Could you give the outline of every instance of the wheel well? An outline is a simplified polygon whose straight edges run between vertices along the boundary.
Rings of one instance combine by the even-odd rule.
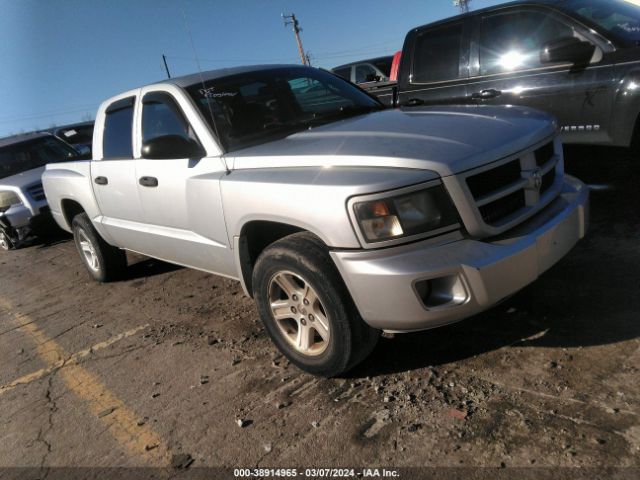
[[[79,214],[84,213],[85,210],[83,208],[79,203],[73,200],[65,199],[61,201],[61,206],[64,217],[67,224],[70,228],[74,217]]]
[[[287,224],[268,221],[252,221],[243,226],[240,237],[239,244],[239,248],[240,264],[245,285],[248,293],[252,296],[252,280],[253,268],[259,256],[263,250],[273,243],[291,234],[304,231],[304,229]]]

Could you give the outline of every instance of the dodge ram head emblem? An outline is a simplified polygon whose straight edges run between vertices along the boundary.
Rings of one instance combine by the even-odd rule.
[[[529,179],[529,183],[528,188],[539,192],[542,185],[542,176],[539,169],[535,169],[537,170],[532,171],[530,176]]]

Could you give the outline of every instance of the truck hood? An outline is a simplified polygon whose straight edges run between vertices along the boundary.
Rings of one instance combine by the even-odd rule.
[[[293,134],[283,139],[227,154],[235,169],[252,168],[272,168],[298,166],[372,166],[423,169],[432,170],[443,176],[455,174],[505,157],[523,150],[553,135],[557,129],[552,117],[542,112],[524,107],[451,106],[385,110],[342,120]]]
[[[44,166],[22,172],[18,174],[0,179],[0,189],[5,188],[13,190],[22,189],[35,183],[41,182],[42,173],[44,172],[45,168]]]

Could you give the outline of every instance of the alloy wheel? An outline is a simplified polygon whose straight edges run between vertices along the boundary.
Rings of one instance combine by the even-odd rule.
[[[289,271],[281,271],[272,276],[268,288],[271,311],[274,320],[280,332],[287,341],[298,353],[309,356],[316,356],[321,354],[327,349],[330,337],[330,327],[328,315],[314,288],[301,276]]]

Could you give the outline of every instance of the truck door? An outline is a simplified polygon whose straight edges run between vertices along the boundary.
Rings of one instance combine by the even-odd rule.
[[[607,52],[611,47],[597,39],[595,35],[568,17],[547,8],[529,7],[515,7],[488,13],[477,17],[472,53],[471,80],[468,93],[471,102],[482,104],[506,104],[531,106],[553,114],[558,120],[565,142],[597,143],[610,141],[611,111],[616,84]],[[541,52],[550,42],[575,39],[590,43],[594,49],[591,60],[580,66],[565,60],[553,63],[541,61]]]
[[[446,104],[464,103],[466,97],[469,68],[470,19],[465,19],[439,25],[418,28],[408,33],[403,51],[398,81],[398,106],[412,106]]]
[[[141,149],[140,158],[136,160],[137,186],[144,213],[145,225],[144,234],[146,241],[144,253],[160,259],[229,276],[234,268],[223,215],[219,179],[227,173],[219,157],[206,157],[206,153],[185,112],[175,97],[166,91],[143,89],[140,125],[141,139]]]
[[[138,195],[133,154],[133,126],[135,95],[131,95],[116,100],[106,108],[103,119],[96,119],[96,125],[104,124],[102,145],[98,145],[95,152],[97,159],[91,162],[91,178],[93,189],[101,215],[94,220],[103,230],[108,241],[116,246],[132,248],[137,244],[137,231],[144,220]]]

